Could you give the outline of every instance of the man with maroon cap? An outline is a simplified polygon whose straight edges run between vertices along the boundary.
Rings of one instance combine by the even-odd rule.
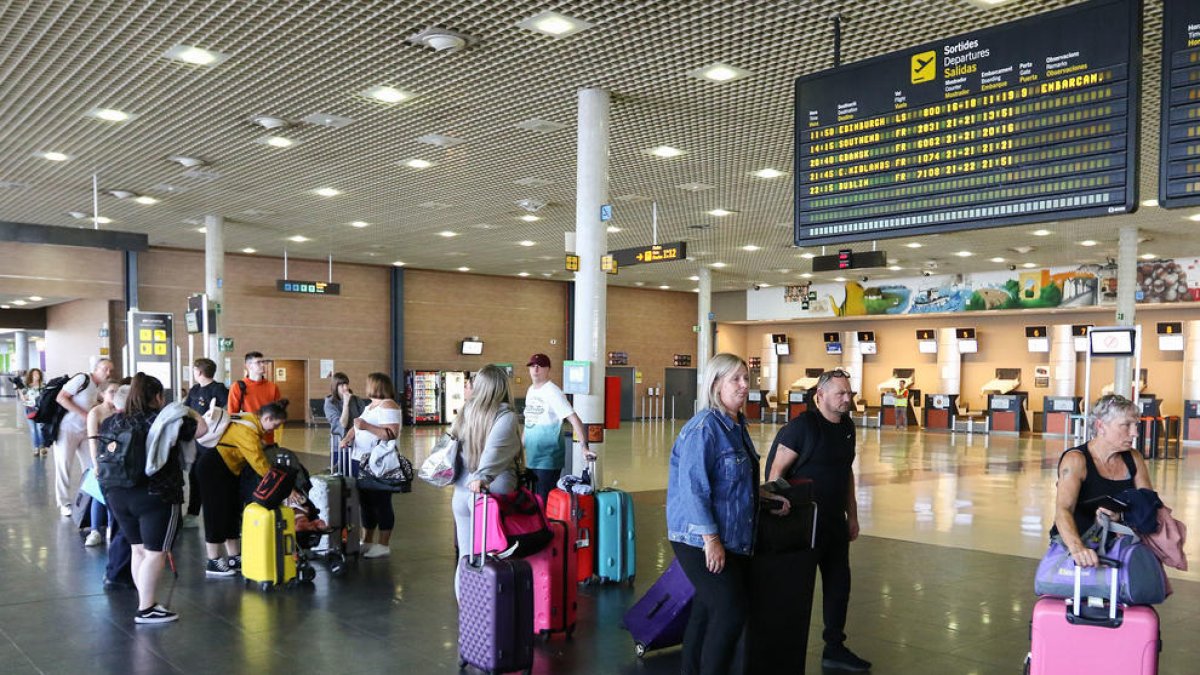
[[[537,492],[545,499],[557,483],[565,463],[566,444],[562,428],[563,419],[569,421],[577,438],[581,439],[581,446],[586,458],[592,460],[596,456],[590,451],[584,425],[559,387],[550,380],[551,361],[547,355],[540,353],[531,356],[527,364],[531,380],[531,384],[526,394],[524,414],[525,425],[524,438],[527,465],[538,477]]]

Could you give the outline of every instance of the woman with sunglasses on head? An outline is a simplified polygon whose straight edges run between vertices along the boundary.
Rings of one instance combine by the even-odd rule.
[[[366,464],[378,443],[397,440],[402,424],[402,410],[395,400],[396,392],[390,376],[381,372],[368,374],[366,394],[370,401],[360,416],[352,420],[341,443],[341,447],[352,446],[351,462],[353,475],[358,476],[361,465]],[[395,525],[395,514],[391,492],[359,487],[363,531],[362,558],[378,558],[390,556],[390,538]],[[347,385],[345,396],[352,396]]]

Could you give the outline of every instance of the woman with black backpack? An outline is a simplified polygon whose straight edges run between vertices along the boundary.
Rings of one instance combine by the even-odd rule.
[[[156,624],[177,621],[178,615],[156,601],[158,584],[180,522],[184,486],[180,444],[193,440],[201,421],[184,406],[174,402],[168,410],[164,410],[164,389],[160,380],[140,372],[133,377],[125,410],[104,420],[100,433],[101,448],[97,460],[97,476],[111,511],[132,548],[131,570],[139,598],[139,608],[134,619],[137,624]]]

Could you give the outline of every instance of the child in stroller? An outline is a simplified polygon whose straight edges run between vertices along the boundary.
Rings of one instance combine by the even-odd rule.
[[[340,576],[345,572],[346,560],[344,553],[337,549],[322,549],[320,545],[323,538],[329,535],[340,536],[340,531],[330,527],[325,520],[320,517],[319,508],[310,500],[306,491],[302,491],[298,481],[297,490],[284,501],[284,506],[291,507],[295,514],[295,523],[297,550],[297,573],[302,582],[311,582],[315,577],[315,569],[311,561],[321,560],[327,563],[331,574],[336,577]]]

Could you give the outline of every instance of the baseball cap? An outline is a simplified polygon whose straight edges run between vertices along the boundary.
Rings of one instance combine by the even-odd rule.
[[[526,365],[531,366],[535,365],[548,368],[551,367],[551,362],[548,356],[542,353],[532,354]]]

